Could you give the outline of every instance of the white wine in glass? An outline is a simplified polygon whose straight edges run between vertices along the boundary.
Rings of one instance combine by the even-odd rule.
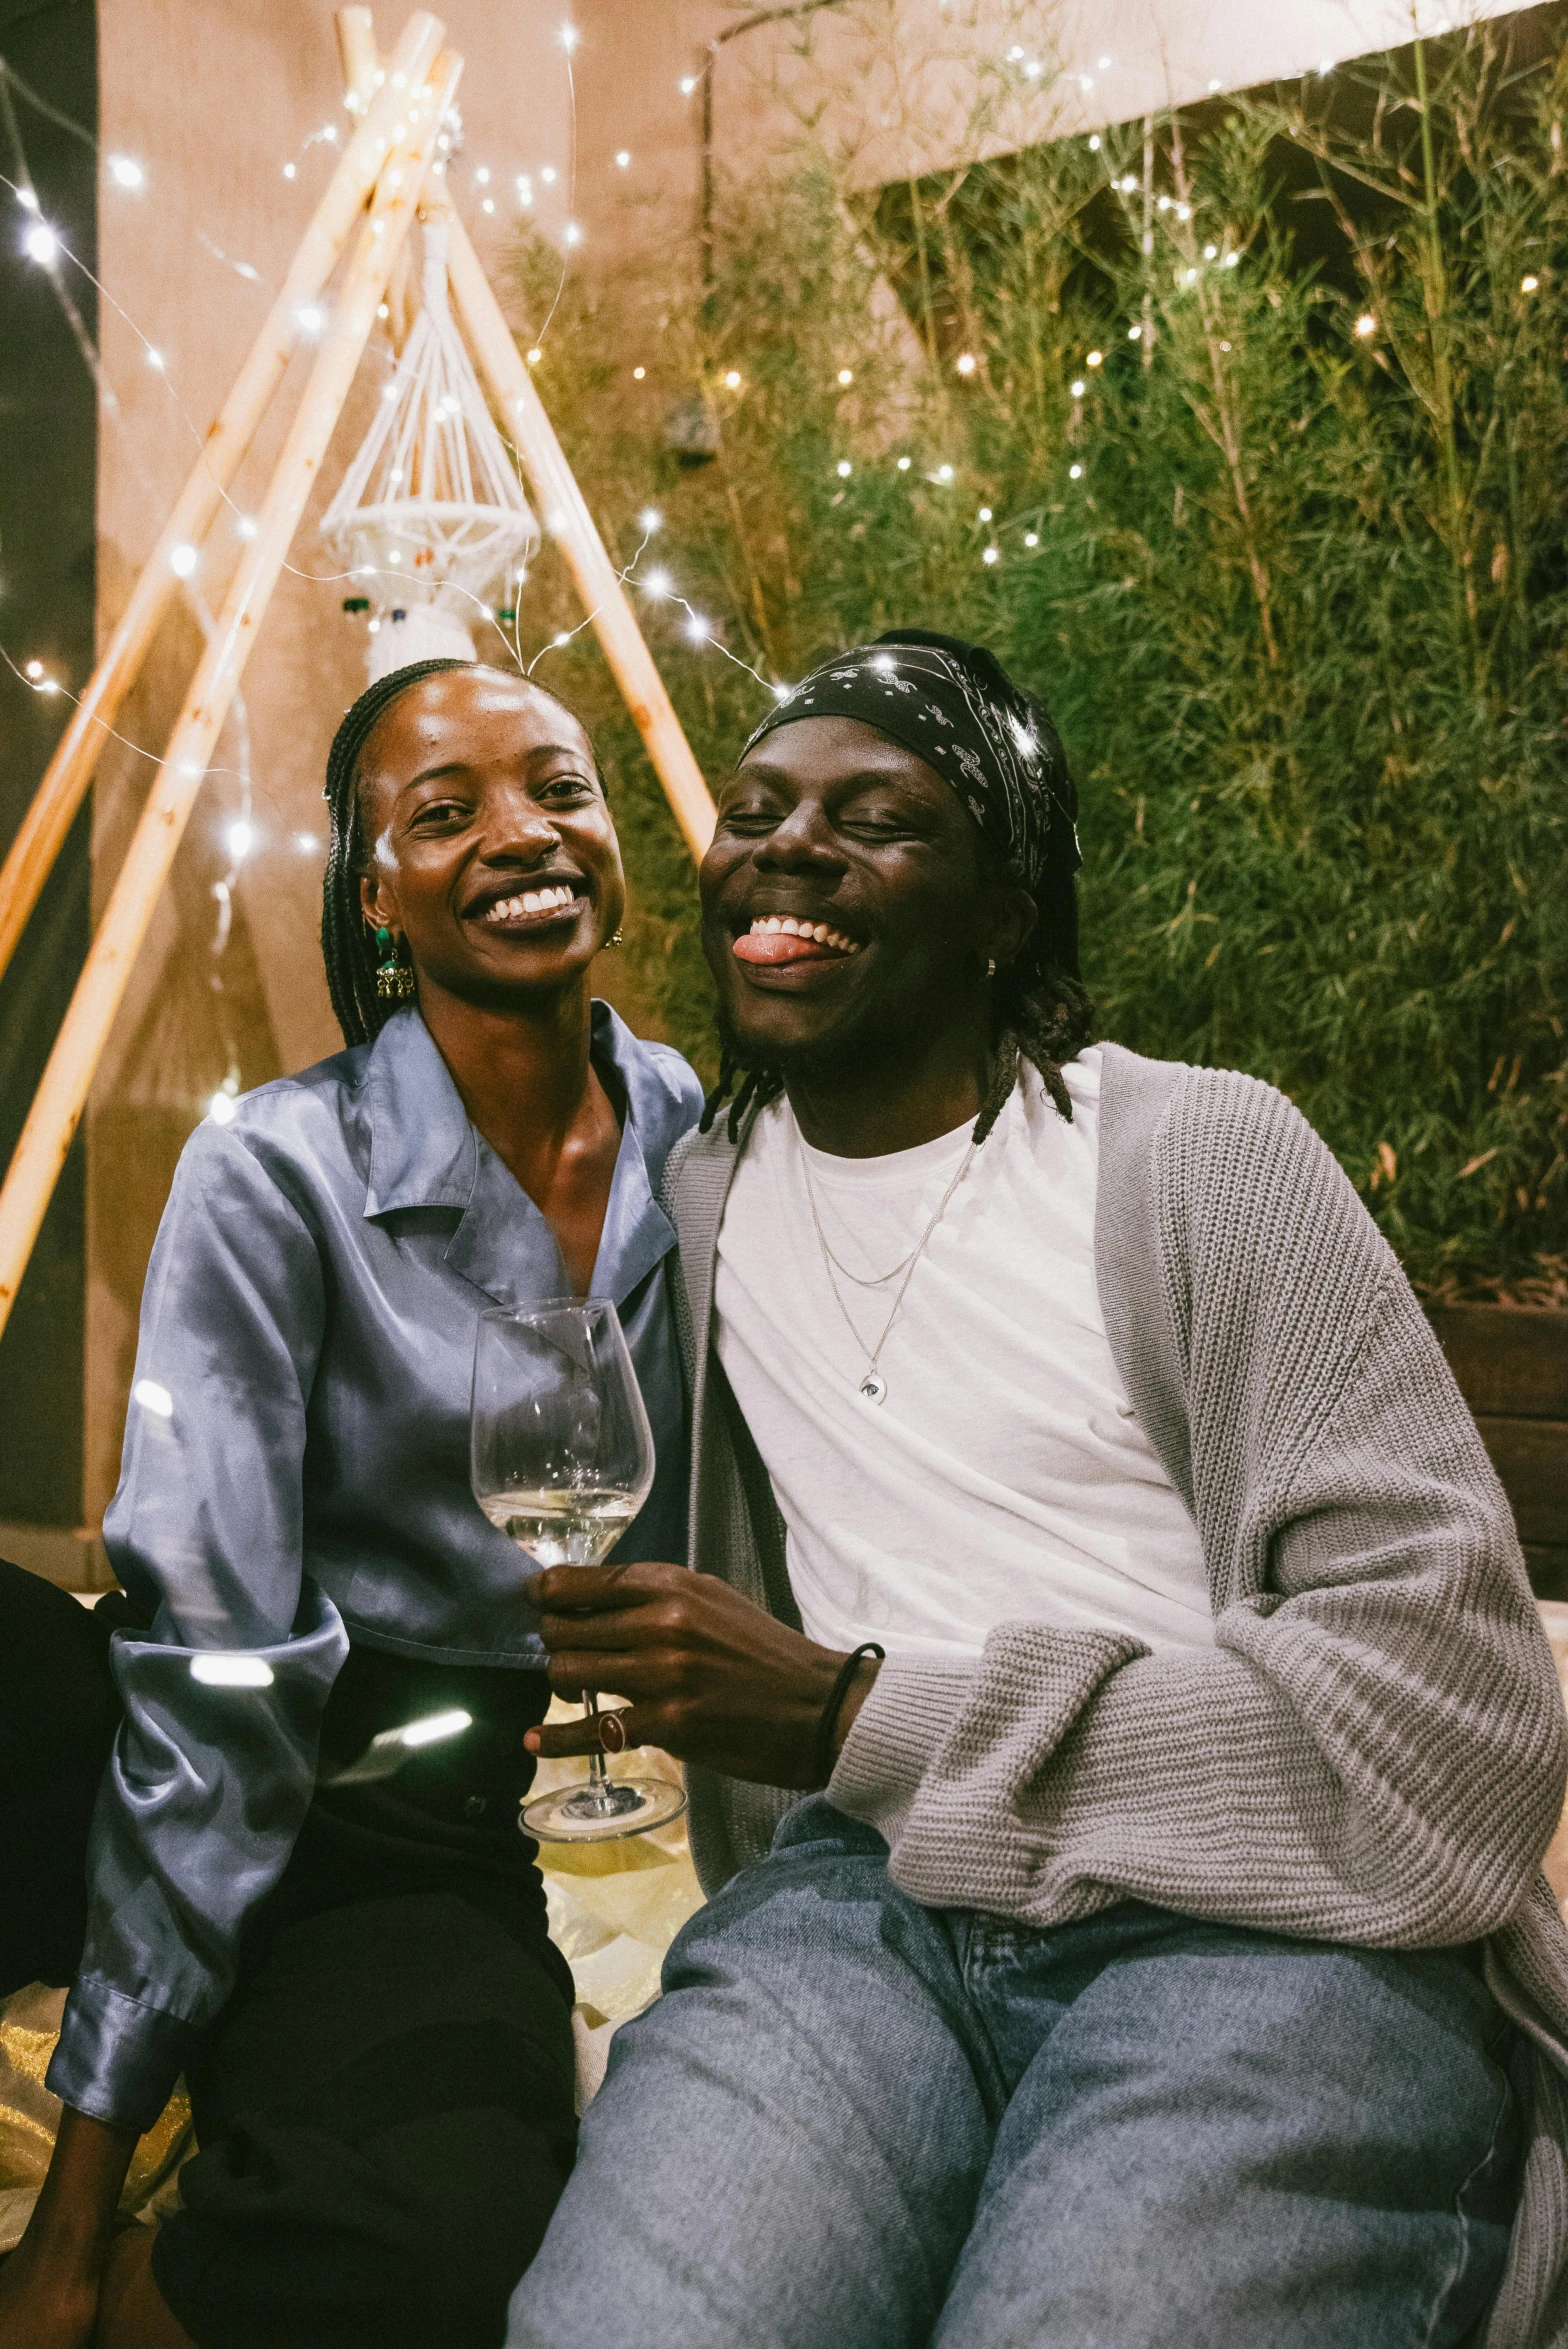
[[[471,1482],[481,1510],[540,1566],[600,1566],[641,1509],[654,1482],[654,1446],[645,1407],[613,1301],[593,1298],[487,1311],[481,1318],[476,1341],[471,1418]],[[679,1815],[685,1806],[684,1790],[661,1777],[609,1779],[602,1748],[590,1754],[587,1783],[540,1796],[523,1808],[520,1825],[542,1841],[583,1841],[641,1833]],[[589,1720],[598,1720],[596,1697],[584,1691]]]

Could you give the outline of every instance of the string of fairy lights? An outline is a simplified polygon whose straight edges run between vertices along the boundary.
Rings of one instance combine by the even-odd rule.
[[[179,395],[174,366],[46,218],[28,164],[10,93],[52,118],[100,154],[104,181],[117,198],[143,199],[154,186],[148,164],[125,152],[102,153],[91,133],[57,113],[0,60],[0,120],[13,150],[14,175],[0,170],[0,181],[20,213],[20,255],[47,276],[108,410],[126,433],[121,405],[64,279],[73,268],[119,316],[165,391],[194,447],[205,437]],[[540,365],[584,231],[577,217],[577,97],[574,61],[582,36],[569,20],[557,30],[568,90],[565,172],[553,162],[508,171],[486,161],[469,166],[468,194],[482,216],[494,220],[508,184],[518,219],[537,212],[541,190],[561,190],[560,274],[544,320],[525,356],[531,367]],[[1148,190],[1138,174],[1113,167],[1108,136],[1094,131],[1085,138],[1089,153],[1105,157],[1106,185],[1121,202],[1135,236],[1144,238],[1144,207],[1187,237],[1175,271],[1178,289],[1195,290],[1209,274],[1237,270],[1245,255],[1228,231],[1197,245],[1193,207],[1179,196]],[[786,699],[791,686],[760,671],[725,642],[722,627],[686,597],[665,561],[643,567],[643,558],[665,523],[651,506],[638,517],[640,541],[616,580],[633,585],[651,604],[682,613],[681,631],[690,646],[718,651],[768,693]],[[239,869],[264,842],[254,816],[248,724],[243,699],[236,696],[233,730],[238,763],[204,772],[236,781],[240,793],[216,827],[227,868],[212,888],[217,907],[213,946],[216,965],[227,946]],[[499,630],[523,675],[531,677],[548,655],[567,649],[599,616],[592,611],[527,655],[523,646],[519,571],[501,610],[473,595],[474,615]],[[1084,422],[1106,351],[1093,347],[1068,379],[1067,482],[1086,483]],[[0,635],[0,661],[33,692],[77,701],[68,680],[39,655],[17,658]],[[331,120],[306,134],[278,167],[285,182],[301,184],[315,155],[341,153],[344,132]],[[200,551],[178,544],[168,557],[200,627],[209,635],[214,622],[199,588]],[[976,511],[979,564],[989,571],[1005,561],[1005,524],[983,503]],[[391,578],[371,564],[324,574],[284,563],[292,575],[316,587]],[[1046,63],[1015,44],[999,62],[1025,90],[1048,79]],[[213,259],[250,284],[264,285],[256,265],[229,252],[198,227],[198,240]],[[449,179],[464,152],[461,120],[439,135],[435,177]],[[239,1077],[231,1047],[229,1071],[207,1109],[221,1123],[231,1116]],[[330,325],[330,305],[324,300],[303,306],[296,319],[304,341],[317,337]],[[946,362],[962,384],[984,379],[986,361],[979,351],[964,348]],[[945,460],[920,471],[938,491],[961,488],[960,468]],[[222,498],[237,537],[253,537],[259,526],[225,491]],[[1381,321],[1368,309],[1355,318],[1350,333],[1363,345],[1376,344]],[[288,837],[297,854],[316,857],[324,845],[314,831],[296,829]],[[834,461],[835,504],[855,475],[857,459],[842,455]],[[1083,71],[1049,78],[1091,97],[1097,76]],[[735,398],[747,390],[742,370],[731,366],[714,381]],[[108,726],[104,732],[137,756],[156,763],[160,755]],[[1151,318],[1128,322],[1125,336],[1135,346],[1153,333]],[[906,451],[889,460],[898,475],[910,475],[919,460]],[[1041,533],[1027,526],[1017,536],[1027,554],[1039,549]],[[836,370],[836,389],[848,392],[856,378],[848,362]],[[677,83],[683,99],[698,93],[701,77],[688,74]],[[126,434],[134,468],[151,494],[157,493]],[[622,147],[610,168],[629,172],[633,154]],[[1337,61],[1327,57],[1299,77],[1328,74]],[[1526,297],[1539,290],[1540,277],[1527,273],[1519,289]],[[1114,60],[1106,54],[1094,61],[1100,76],[1112,71]],[[630,373],[641,383],[649,371],[640,363]],[[557,530],[561,518],[545,515],[546,529]]]

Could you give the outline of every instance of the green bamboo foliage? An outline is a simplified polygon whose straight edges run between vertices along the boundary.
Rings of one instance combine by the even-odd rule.
[[[1145,1052],[1247,1069],[1283,1087],[1327,1138],[1416,1280],[1430,1292],[1565,1295],[1568,1089],[1563,1023],[1568,957],[1568,388],[1568,177],[1561,148],[1568,66],[1516,73],[1492,27],[1303,87],[970,167],[870,198],[848,191],[824,154],[726,194],[712,288],[639,284],[559,317],[541,376],[592,501],[630,561],[650,500],[666,523],[638,565],[664,564],[734,657],[687,642],[681,605],[648,603],[648,630],[700,757],[718,775],[764,705],[763,679],[795,677],[817,655],[903,622],[986,639],[1056,712],[1083,794],[1085,968],[1106,1034]],[[711,1051],[689,873],[626,724],[588,654],[569,652],[557,673],[596,708],[640,891],[635,948],[673,1038],[704,1062]],[[717,427],[718,455],[682,472],[664,445],[669,410],[697,400]],[[537,254],[524,261],[525,293],[543,309],[555,285]]]

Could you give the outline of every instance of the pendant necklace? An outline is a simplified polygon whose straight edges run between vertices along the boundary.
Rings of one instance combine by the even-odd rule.
[[[911,1256],[905,1260],[904,1274],[883,1329],[867,1359],[866,1370],[856,1389],[862,1398],[877,1406],[883,1402],[889,1389],[877,1366],[897,1317],[915,1269],[971,1162],[976,1146],[973,1138]],[[801,1141],[801,1163],[813,1222],[833,1296],[858,1349],[864,1351],[864,1342],[847,1308],[835,1276],[834,1259],[829,1248],[818,1211],[805,1144]]]

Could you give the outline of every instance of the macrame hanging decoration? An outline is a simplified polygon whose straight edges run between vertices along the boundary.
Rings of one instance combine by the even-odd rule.
[[[368,669],[370,682],[410,662],[438,656],[477,659],[473,625],[492,612],[509,620],[540,531],[489,411],[448,303],[446,225],[438,219],[425,224],[420,308],[374,422],[322,519],[321,535],[356,587],[344,608],[369,614]]]

